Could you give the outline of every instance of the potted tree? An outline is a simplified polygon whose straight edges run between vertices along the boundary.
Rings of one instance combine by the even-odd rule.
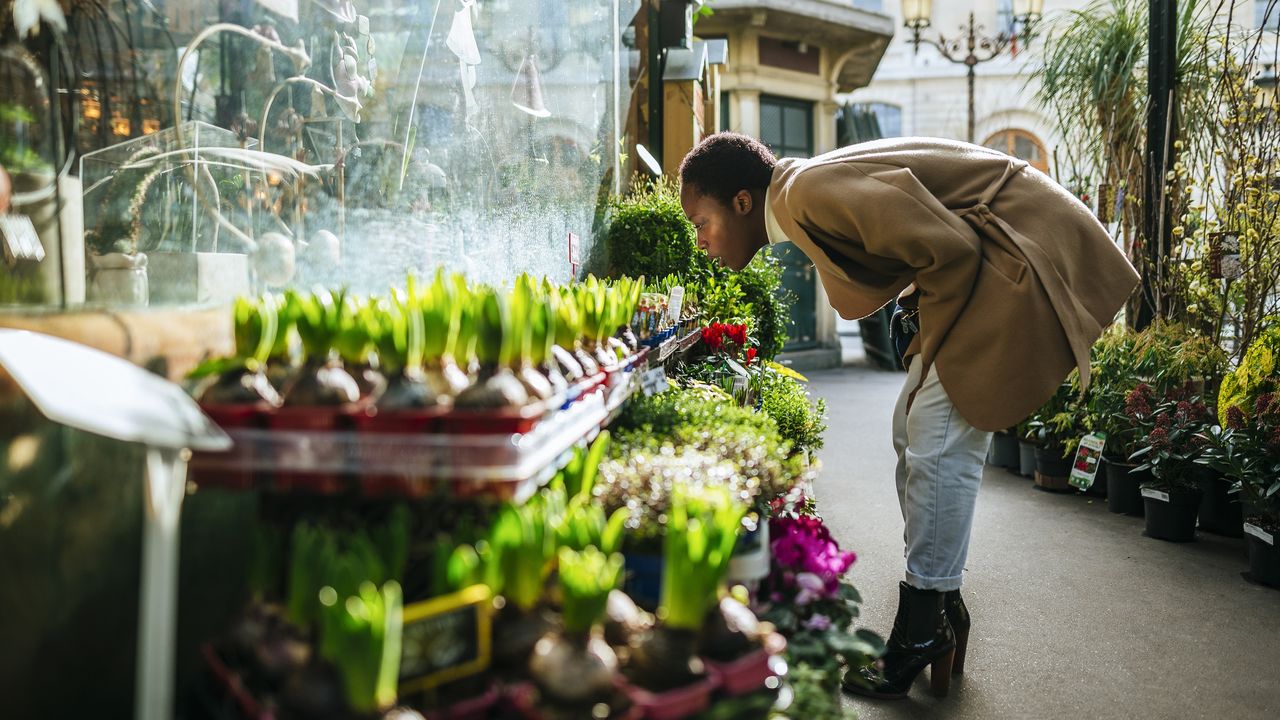
[[[1112,513],[1142,516],[1145,509],[1141,493],[1141,484],[1150,477],[1149,469],[1139,470],[1139,464],[1129,460],[1141,449],[1145,424],[1151,422],[1151,416],[1156,399],[1151,386],[1145,383],[1140,383],[1126,394],[1123,410],[1114,414],[1108,425],[1110,429],[1107,439],[1107,447],[1109,451],[1118,453],[1120,459],[1112,459],[1107,463],[1108,508]]]
[[[1193,542],[1201,493],[1199,482],[1198,463],[1207,443],[1206,431],[1211,427],[1210,414],[1198,397],[1172,393],[1156,406],[1144,426],[1146,432],[1140,448],[1130,459],[1142,462],[1137,471],[1149,470],[1152,476],[1142,484],[1147,536],[1177,542]]]

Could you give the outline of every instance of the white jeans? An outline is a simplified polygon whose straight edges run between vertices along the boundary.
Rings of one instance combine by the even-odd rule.
[[[908,416],[906,409],[908,397],[920,382],[921,359],[917,354],[911,361],[906,382],[899,398],[893,418],[893,439],[897,457],[896,478],[898,495],[905,524],[904,534],[907,583],[919,589],[946,591],[960,589],[982,473],[992,434],[972,427],[956,410],[932,368],[916,395]]]

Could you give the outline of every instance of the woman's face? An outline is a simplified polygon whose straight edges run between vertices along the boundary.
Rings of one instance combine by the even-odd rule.
[[[727,206],[711,196],[703,194],[693,187],[685,185],[681,189],[681,204],[686,216],[697,230],[697,245],[712,259],[736,271],[743,269],[752,259],[759,247],[752,239],[753,235],[750,221],[754,204],[750,193],[745,190],[740,191]]]

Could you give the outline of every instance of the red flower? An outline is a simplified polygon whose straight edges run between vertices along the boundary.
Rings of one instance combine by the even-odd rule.
[[[747,349],[746,356],[746,364],[750,365],[756,357],[758,353],[757,348],[752,347]]]
[[[1232,406],[1227,409],[1226,418],[1226,423],[1228,428],[1234,430],[1241,430],[1245,428],[1246,424],[1246,419],[1242,410],[1236,406]]]
[[[1133,419],[1137,419],[1144,418],[1149,415],[1151,411],[1150,404],[1152,397],[1151,387],[1144,383],[1141,383],[1128,393],[1126,397],[1126,415]]]
[[[705,344],[713,350],[720,350],[723,346],[723,331],[718,323],[714,323],[702,330],[702,339]]]
[[[1148,443],[1152,449],[1158,452],[1169,448],[1169,439],[1167,430],[1162,427],[1157,427],[1151,431],[1148,439]]]
[[[746,324],[738,324],[736,325],[729,325],[725,326],[726,334],[736,343],[740,346],[745,346],[747,342],[746,333]]]

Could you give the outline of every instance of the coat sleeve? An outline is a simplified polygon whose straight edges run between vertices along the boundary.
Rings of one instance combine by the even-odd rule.
[[[808,168],[794,179],[787,190],[786,205],[800,225],[817,229],[841,245],[831,249],[849,259],[862,253],[900,263],[901,272],[915,280],[921,291],[921,336],[928,339],[921,349],[926,361],[931,361],[946,333],[965,306],[981,266],[981,241],[969,225],[945,207],[923,186],[908,168],[842,162]],[[925,325],[932,326],[932,332],[925,332]]]

